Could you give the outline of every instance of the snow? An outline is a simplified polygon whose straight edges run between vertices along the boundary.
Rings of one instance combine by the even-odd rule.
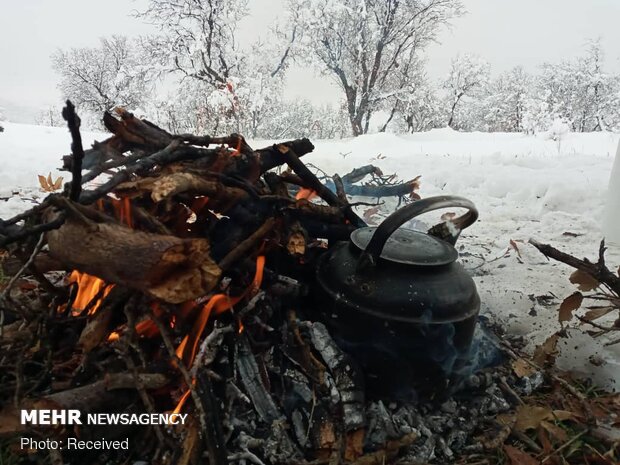
[[[386,174],[397,173],[400,180],[408,180],[422,174],[420,196],[425,197],[442,194],[460,195],[471,199],[480,211],[480,220],[464,232],[457,245],[463,262],[474,276],[481,296],[483,313],[502,322],[509,332],[525,336],[531,350],[558,329],[557,312],[560,301],[576,290],[567,279],[572,270],[563,264],[548,261],[527,242],[531,237],[577,256],[595,258],[602,233],[607,188],[620,136],[612,133],[571,133],[531,135],[500,133],[459,133],[446,128],[412,135],[374,134],[350,139],[315,141],[316,150],[303,159],[328,173],[344,175],[352,169],[367,164],[375,164]],[[6,201],[0,200],[0,219],[9,217],[47,195],[39,190],[37,174],[68,175],[54,170],[61,165],[61,155],[69,153],[70,139],[67,129],[31,126],[7,123],[4,133],[0,133],[0,198],[9,197]],[[595,340],[585,333],[586,328],[573,324],[567,339],[561,339],[558,365],[592,377],[599,384],[620,390],[620,344],[606,347],[603,340]],[[607,254],[609,267],[614,270],[620,264],[620,248],[613,244]],[[378,222],[396,207],[395,200],[388,199],[382,209]],[[106,134],[83,133],[85,148],[95,139],[103,140]],[[443,211],[426,214],[421,220],[430,225],[435,223]],[[253,147],[267,146],[275,141],[249,141]],[[601,366],[590,363],[592,359],[605,361]],[[511,239],[518,249],[518,253],[511,245]]]

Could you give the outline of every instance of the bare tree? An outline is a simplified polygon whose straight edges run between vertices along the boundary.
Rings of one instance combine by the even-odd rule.
[[[120,105],[134,108],[143,104],[150,90],[147,68],[142,66],[141,57],[130,41],[125,36],[113,36],[100,39],[100,46],[88,48],[74,48],[67,50],[58,50],[52,57],[52,64],[54,68],[61,76],[60,89],[65,98],[69,98],[77,105],[86,110],[98,113],[116,105]]]
[[[439,27],[463,11],[460,0],[304,0],[300,2],[291,2],[290,7],[294,22],[304,34],[301,42],[302,56],[310,57],[321,65],[325,72],[335,78],[345,95],[350,122],[354,136],[368,132],[371,116],[381,105],[383,101],[398,91],[400,83],[393,78],[399,67],[408,65],[415,52],[434,40]]]
[[[242,50],[238,44],[236,36],[240,21],[247,16],[247,0],[150,0],[148,8],[136,16],[158,26],[161,33],[141,39],[155,73],[180,78],[179,90],[192,92],[193,103],[185,101],[185,96],[179,96],[178,103],[196,113],[188,118],[187,124],[197,125],[196,130],[245,132],[248,136],[255,136],[261,131],[261,127],[275,104],[279,104],[284,74],[290,60],[292,47],[297,34],[297,27],[292,27],[286,34],[278,30],[271,31],[277,42],[257,43],[249,50]]]
[[[480,58],[466,54],[464,55],[459,55],[452,60],[451,66],[448,77],[444,82],[444,88],[448,91],[449,107],[448,126],[453,127],[454,125],[457,108],[464,97],[474,95],[476,91],[485,87],[489,80],[490,68],[488,63]]]

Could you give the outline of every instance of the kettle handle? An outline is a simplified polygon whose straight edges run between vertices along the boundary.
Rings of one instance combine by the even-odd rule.
[[[463,197],[446,195],[426,198],[414,202],[398,210],[392,214],[379,225],[375,231],[365,250],[360,257],[358,270],[362,270],[367,266],[376,264],[389,237],[405,222],[421,214],[435,210],[451,207],[459,207],[469,209],[466,213],[459,217],[450,221],[451,226],[447,226],[445,221],[429,228],[428,233],[454,245],[461,231],[474,223],[478,217],[478,211],[474,203]]]

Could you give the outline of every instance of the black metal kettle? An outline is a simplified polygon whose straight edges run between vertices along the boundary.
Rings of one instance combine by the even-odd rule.
[[[320,300],[319,313],[338,342],[361,363],[371,385],[375,380],[384,392],[387,380],[394,376],[399,389],[415,389],[418,394],[427,387],[438,392],[448,386],[467,361],[480,305],[480,300],[473,279],[457,261],[458,253],[454,246],[462,230],[477,221],[478,212],[474,204],[465,198],[453,196],[437,196],[416,201],[396,211],[377,227],[360,228],[352,233],[349,242],[340,242],[331,247],[320,259],[317,268],[317,294]],[[425,233],[399,227],[409,220],[425,212],[452,207],[467,208],[467,212],[458,218],[438,224]]]

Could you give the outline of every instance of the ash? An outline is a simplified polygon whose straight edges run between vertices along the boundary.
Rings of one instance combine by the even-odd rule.
[[[418,399],[409,395],[408,400],[384,398],[372,400],[372,393],[364,391],[363,375],[352,358],[341,350],[322,323],[288,319],[280,331],[281,345],[273,345],[260,355],[253,351],[248,341],[233,345],[234,354],[226,353],[222,359],[234,361],[236,375],[228,384],[227,392],[228,404],[222,405],[229,461],[261,465],[269,463],[297,464],[328,461],[353,450],[352,461],[362,456],[382,453],[386,461],[408,463],[451,463],[459,454],[481,452],[485,446],[482,432],[501,428],[495,417],[516,408],[521,396],[529,395],[543,385],[543,375],[539,371],[527,378],[517,378],[512,373],[509,360],[501,355],[498,342],[489,330],[479,328],[476,334],[472,362],[455,392],[440,399]]]

